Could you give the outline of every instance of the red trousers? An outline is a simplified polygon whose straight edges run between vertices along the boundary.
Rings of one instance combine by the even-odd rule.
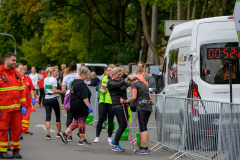
[[[29,107],[25,107],[27,108],[27,112],[22,118],[22,133],[29,132],[28,127],[29,129],[30,118],[31,110],[31,106]]]
[[[11,148],[13,150],[16,148],[20,150],[20,141],[21,125],[22,127],[21,120],[21,114],[20,110],[16,110],[18,111],[5,112],[1,112],[0,119],[0,152],[7,152],[8,144],[9,140],[8,139],[8,126],[10,123],[12,133],[12,137]]]

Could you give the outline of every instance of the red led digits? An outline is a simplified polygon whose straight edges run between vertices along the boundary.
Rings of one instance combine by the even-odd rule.
[[[230,58],[234,59],[235,57],[231,55],[234,54],[235,54],[235,49],[233,48],[231,48],[232,52],[230,54]]]
[[[240,59],[240,48],[236,47],[230,47],[232,48],[225,47],[227,48],[207,48],[207,59]]]
[[[222,58],[228,58],[228,53],[225,51],[229,49],[225,48],[223,51],[223,53],[226,55]]]

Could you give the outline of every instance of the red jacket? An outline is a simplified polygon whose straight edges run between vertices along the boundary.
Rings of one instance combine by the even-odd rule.
[[[25,90],[26,100],[27,106],[25,107],[31,107],[31,98],[30,91],[34,89],[34,87],[32,83],[32,81],[28,76],[24,76],[23,82],[25,86]]]
[[[25,91],[23,83],[21,76],[17,70],[15,68],[11,70],[9,69],[4,68],[4,63],[1,67],[0,65],[0,112],[8,112],[18,110],[20,110],[20,106],[26,106],[26,100]],[[7,81],[5,83],[1,76],[3,75],[6,77]],[[17,77],[18,75],[18,79]]]
[[[44,90],[44,80],[40,81],[38,83],[39,88],[43,88]],[[45,79],[47,76],[48,75],[44,72],[43,72],[38,75],[40,75]]]

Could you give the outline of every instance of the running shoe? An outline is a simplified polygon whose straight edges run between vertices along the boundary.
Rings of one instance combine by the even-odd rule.
[[[56,137],[60,137],[60,133],[57,133]]]
[[[135,154],[136,153],[143,149],[144,148],[140,147],[139,148],[135,150]]]
[[[124,149],[119,145],[116,146],[114,146],[116,147],[112,146],[112,151],[120,152],[124,152],[126,150]]]
[[[61,106],[64,106],[64,103],[61,103]]]
[[[31,111],[35,111],[34,112],[37,110],[35,109],[37,108],[33,107],[32,106]]]
[[[22,135],[33,135],[33,133],[28,131],[29,132],[23,132]]]
[[[51,138],[51,135],[46,135],[45,139],[48,140],[52,139]]]
[[[60,136],[63,142],[66,144],[68,143],[67,137],[69,137],[64,133],[66,132],[60,132]]]
[[[79,140],[78,145],[84,145],[91,146],[92,144],[86,141],[88,140],[85,139],[82,141]]]
[[[114,140],[112,140],[109,144],[112,146],[114,146]]]
[[[73,141],[72,136],[68,136],[68,141]]]
[[[112,141],[111,137],[108,137],[108,143],[111,143]]]
[[[135,153],[138,154],[150,154],[150,150],[148,149],[142,148],[141,150],[140,148],[136,150]]]
[[[100,142],[99,141],[99,137],[96,137],[93,142],[96,143]]]
[[[23,140],[23,136],[21,134],[20,136],[20,140]]]

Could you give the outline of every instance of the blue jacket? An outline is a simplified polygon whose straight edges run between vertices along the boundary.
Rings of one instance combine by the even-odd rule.
[[[96,75],[95,77],[91,79],[91,83],[87,86],[97,86],[100,81],[100,80]]]

